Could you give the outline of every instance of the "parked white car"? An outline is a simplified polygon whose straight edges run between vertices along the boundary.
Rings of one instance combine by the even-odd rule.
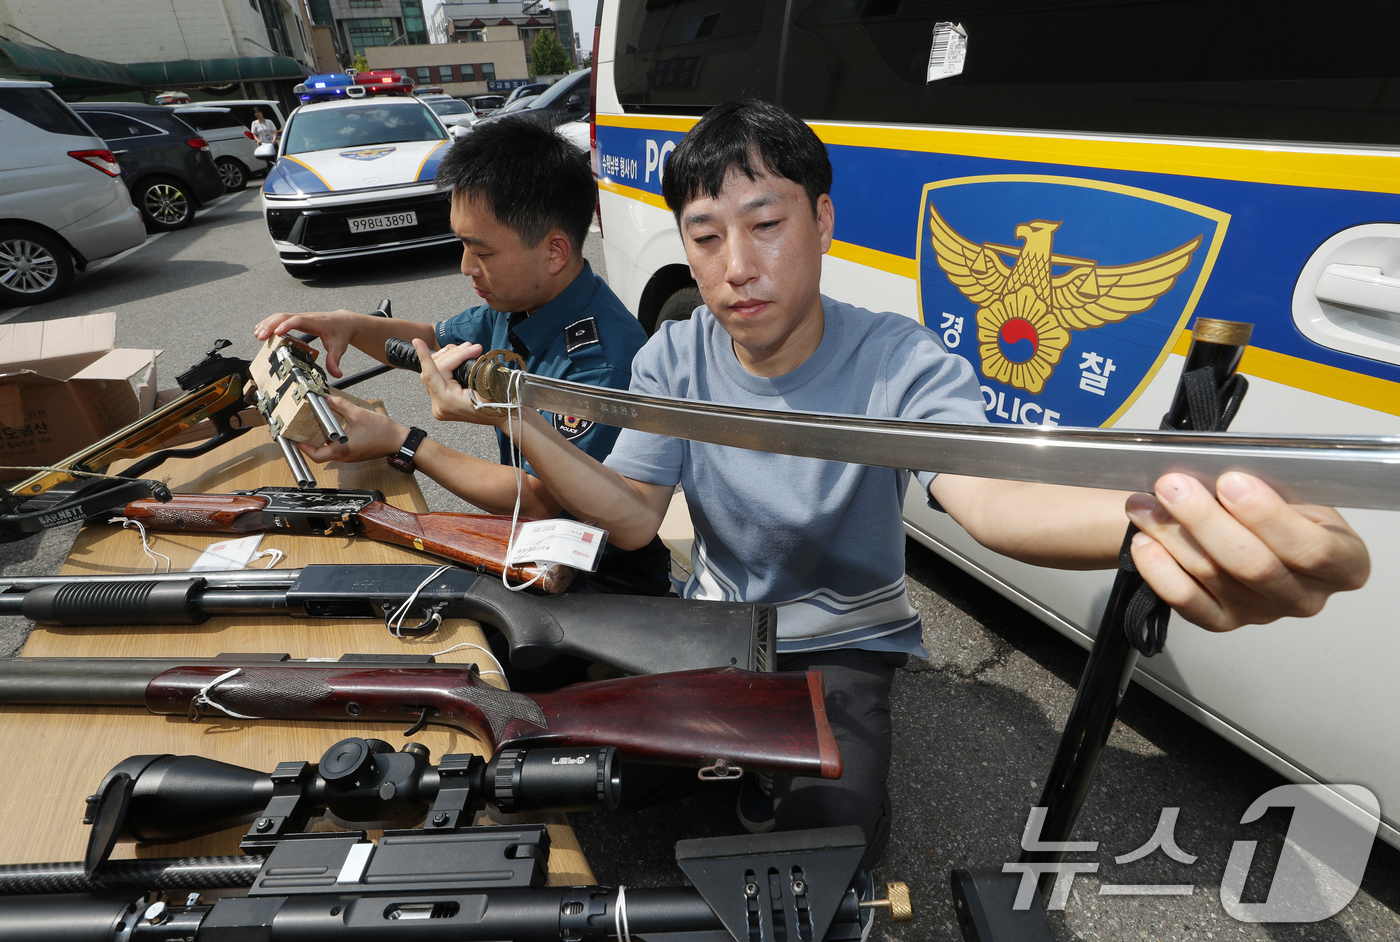
[[[263,170],[264,163],[253,156],[258,144],[250,130],[231,109],[201,105],[186,105],[172,109],[182,120],[196,128],[209,144],[220,177],[229,191],[242,190],[254,172]]]
[[[106,144],[52,91],[50,83],[0,80],[0,220],[0,306],[20,306],[52,300],[67,292],[75,275],[90,263],[144,243],[146,229],[122,179],[118,161]]]
[[[426,104],[415,98],[368,98],[305,104],[289,117],[280,144],[259,147],[259,155],[279,158],[263,185],[263,206],[269,234],[287,272],[304,278],[323,262],[452,243],[457,240],[450,227],[450,195],[433,184],[437,166],[451,144],[445,124]]]

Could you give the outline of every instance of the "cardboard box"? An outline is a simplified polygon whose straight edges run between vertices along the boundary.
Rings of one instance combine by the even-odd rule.
[[[36,472],[7,468],[52,464],[78,452],[137,420],[153,407],[156,388],[155,360],[160,350],[114,349],[116,314],[109,312],[51,321],[0,325],[0,467],[0,481],[21,480]],[[134,388],[131,378],[139,377]]]

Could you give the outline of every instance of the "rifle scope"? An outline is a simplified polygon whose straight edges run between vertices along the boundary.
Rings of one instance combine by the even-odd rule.
[[[617,809],[621,785],[615,746],[572,748],[504,748],[488,761],[473,754],[446,755],[437,766],[429,764],[429,750],[420,743],[408,743],[397,753],[389,743],[377,739],[346,738],[329,747],[318,764],[284,761],[270,774],[197,756],[133,756],[113,767],[89,801],[85,823],[94,825],[93,840],[102,860],[121,836],[145,842],[172,842],[220,831],[254,819],[249,839],[300,830],[308,819],[329,813],[347,823],[404,825],[422,821],[437,804],[450,803],[457,811],[489,804],[506,813]],[[429,830],[446,825],[448,813],[439,810],[426,825]]]

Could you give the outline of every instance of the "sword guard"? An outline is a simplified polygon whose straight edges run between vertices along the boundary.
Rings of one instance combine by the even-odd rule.
[[[519,354],[508,350],[492,350],[479,357],[468,375],[467,389],[474,394],[478,410],[488,415],[499,416],[506,415],[509,410],[507,406],[485,405],[481,403],[510,403],[510,383],[512,374],[526,369],[525,361]]]

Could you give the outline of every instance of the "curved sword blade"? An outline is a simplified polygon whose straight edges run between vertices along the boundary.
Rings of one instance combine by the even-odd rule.
[[[910,470],[923,470],[1042,483],[1150,492],[1156,479],[1168,472],[1186,472],[1213,489],[1214,481],[1226,471],[1241,471],[1261,477],[1290,502],[1400,511],[1400,437],[1265,435],[953,424],[830,414],[771,411],[630,393],[527,374],[517,383],[522,405],[615,426],[690,440],[790,455]],[[495,390],[505,389],[500,375],[484,377]]]

